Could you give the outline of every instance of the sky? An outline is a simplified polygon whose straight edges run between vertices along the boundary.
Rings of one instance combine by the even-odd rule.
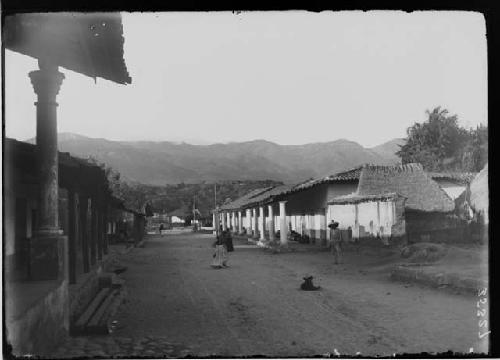
[[[282,144],[300,144],[331,141],[342,138],[355,141],[368,148],[392,139],[405,137],[408,126],[426,120],[426,111],[440,106],[457,115],[462,126],[473,127],[480,123],[487,124],[487,56],[485,23],[482,14],[470,12],[417,12],[409,13],[393,11],[349,12],[329,12],[282,11],[284,12],[123,13],[125,61],[132,79],[132,85],[120,85],[98,78],[96,83],[92,79],[65,69],[60,69],[66,76],[58,96],[58,131],[116,140],[183,141],[196,144],[245,141],[263,139]],[[38,68],[35,59],[6,50],[5,65],[5,136],[24,140],[35,136],[35,96],[27,73]]]

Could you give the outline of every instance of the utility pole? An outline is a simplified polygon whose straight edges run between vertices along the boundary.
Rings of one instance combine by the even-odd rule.
[[[214,218],[215,220],[213,225],[215,229],[215,235],[217,236],[219,235],[218,216],[219,216],[217,206],[217,185],[215,181],[214,186],[214,212],[215,216]]]
[[[195,231],[197,229],[196,218],[196,206],[195,204],[196,198],[194,194],[193,199],[193,219],[194,227]]]

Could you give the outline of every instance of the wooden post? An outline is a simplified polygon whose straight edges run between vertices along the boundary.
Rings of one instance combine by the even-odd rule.
[[[56,98],[65,75],[58,71],[58,66],[42,59],[38,60],[39,70],[28,73],[37,98],[36,105],[36,146],[35,151],[38,188],[37,228],[31,239],[29,250],[29,276],[31,280],[51,280],[60,278],[65,272],[66,260],[60,256],[66,253],[66,239],[62,234],[59,227],[59,220],[58,205],[59,179],[58,174],[59,170],[57,132],[57,105]]]
[[[75,193],[74,189],[69,189],[68,202],[68,218],[69,222],[68,227],[68,267],[69,283],[72,284],[76,283],[76,256],[77,230],[77,205]]]
[[[65,75],[58,71],[58,66],[40,60],[38,61],[40,70],[30,72],[29,76],[35,92],[37,94],[36,111],[36,144],[37,166],[39,185],[39,207],[38,226],[37,233],[49,236],[52,235],[59,235],[58,212],[58,155],[57,132],[57,105],[56,98]]]
[[[107,201],[105,201],[103,209],[104,209],[103,214],[103,232],[104,230],[103,239],[103,251],[106,256],[108,253],[109,242],[108,225],[109,227],[108,221],[109,221],[108,217],[109,207],[107,203]]]
[[[103,244],[104,240],[103,227],[103,208],[102,199],[100,195],[98,198],[98,202],[97,206],[98,210],[97,219],[97,258],[98,260],[102,260],[103,254]]]
[[[85,273],[89,272],[90,266],[89,251],[90,243],[89,245],[88,226],[88,220],[87,222],[88,214],[88,197],[81,194],[79,204],[80,226],[79,225],[82,246],[83,262],[83,272]]]
[[[98,222],[97,217],[98,219],[98,213],[97,200],[95,196],[91,198],[91,215],[90,248],[90,265],[96,265],[97,249],[97,244]]]

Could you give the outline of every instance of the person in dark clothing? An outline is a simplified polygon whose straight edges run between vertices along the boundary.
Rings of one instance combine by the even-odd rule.
[[[221,235],[222,239],[222,244],[225,248],[226,252],[225,257],[222,262],[223,267],[228,267],[227,263],[228,261],[228,253],[234,251],[234,248],[231,234],[230,233],[227,229],[223,231]]]
[[[332,220],[332,221],[328,226],[330,229],[330,248],[331,252],[334,257],[334,263],[336,264],[340,264],[343,262],[342,259],[342,253],[341,244],[343,239],[342,238],[342,234],[340,230],[339,228],[338,230],[339,223]]]
[[[219,268],[228,267],[227,263],[228,261],[228,252],[234,251],[234,248],[231,235],[228,230],[222,230],[222,227],[216,240],[214,244],[215,250],[213,257],[212,267]]]

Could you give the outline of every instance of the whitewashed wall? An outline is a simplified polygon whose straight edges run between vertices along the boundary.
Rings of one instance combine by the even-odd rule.
[[[354,230],[356,218],[355,213],[355,205],[351,204],[339,205],[335,204],[329,206],[328,217],[327,222],[328,224],[333,220],[339,223],[339,228],[344,230],[350,227]]]
[[[395,203],[391,201],[383,201],[379,203],[380,215],[380,222],[379,224],[380,234],[386,236],[390,236],[391,234],[392,225],[395,223]]]
[[[445,191],[450,198],[454,200],[457,198],[465,191],[466,187],[464,186],[442,186],[441,188]]]
[[[372,201],[370,202],[363,202],[358,204],[330,205],[328,210],[327,219],[328,223],[332,220],[339,222],[339,228],[343,230],[351,226],[353,239],[364,235],[359,232],[362,226],[365,234],[375,236],[379,235],[383,236],[387,236],[391,235],[392,224],[395,224],[395,203],[392,201]]]
[[[365,232],[375,236],[377,233],[376,225],[378,221],[377,220],[378,216],[377,211],[377,202],[367,202],[358,204],[358,226],[363,227]]]

